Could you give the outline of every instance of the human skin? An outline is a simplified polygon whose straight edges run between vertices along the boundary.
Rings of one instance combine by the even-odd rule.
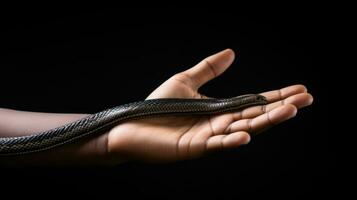
[[[302,85],[294,85],[283,88],[262,93],[267,99],[269,103],[263,106],[255,106],[236,112],[207,116],[179,116],[149,118],[129,121],[119,124],[108,131],[98,136],[93,136],[81,141],[43,152],[18,157],[0,158],[0,162],[13,165],[110,165],[132,160],[148,162],[169,162],[197,158],[210,152],[225,149],[235,148],[248,143],[251,139],[251,135],[262,132],[267,129],[291,118],[297,114],[297,110],[311,104],[314,98],[307,91],[306,87]],[[167,98],[209,98],[198,92],[199,88],[207,82],[222,74],[233,62],[235,55],[231,49],[226,49],[203,60],[195,66],[183,72],[176,74],[167,80],[149,95],[146,99]],[[87,116],[89,114],[67,114],[37,113],[0,109],[0,136],[17,136],[36,133],[66,124]]]

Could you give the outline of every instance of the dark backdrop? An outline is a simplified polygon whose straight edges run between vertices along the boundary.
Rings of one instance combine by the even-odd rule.
[[[287,12],[280,15],[267,12],[243,12],[233,9],[208,8],[182,9],[167,8],[163,9],[141,8],[94,8],[90,9],[32,10],[12,10],[1,14],[0,63],[0,86],[1,90],[0,107],[24,110],[51,112],[78,112],[91,113],[120,104],[143,99],[161,83],[175,73],[191,67],[205,57],[226,48],[233,48],[237,53],[237,59],[226,73],[201,89],[209,96],[225,97],[274,89],[297,83],[305,84],[316,99],[310,108],[302,109],[296,118],[270,130],[253,140],[249,145],[196,160],[164,165],[151,165],[136,163],[126,163],[111,169],[106,168],[66,169],[3,169],[1,182],[5,191],[14,195],[38,194],[38,190],[43,189],[65,198],[70,192],[86,196],[120,198],[124,195],[142,196],[219,198],[239,197],[243,194],[282,196],[286,198],[311,194],[330,194],[332,171],[335,167],[335,154],[329,139],[327,113],[324,108],[328,104],[322,96],[325,90],[321,80],[324,76],[321,51],[325,39],[322,26],[325,22],[318,12]],[[27,192],[12,192],[20,188]]]

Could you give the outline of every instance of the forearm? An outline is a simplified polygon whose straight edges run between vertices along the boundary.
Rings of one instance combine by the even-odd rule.
[[[88,116],[88,114],[67,114],[47,113],[33,112],[19,111],[7,109],[0,108],[0,137],[8,137],[21,136],[33,134],[61,126],[68,123],[75,121],[84,117]]]
[[[112,162],[107,154],[107,137],[108,133],[104,133],[102,134],[87,138],[83,140],[46,151],[21,156],[9,157],[0,157],[0,161],[2,164],[13,165],[53,165],[59,166],[66,165],[102,165],[111,164]],[[87,114],[64,114],[48,113],[26,112],[0,108],[0,137],[13,137],[34,134],[60,126],[77,120],[89,115]]]

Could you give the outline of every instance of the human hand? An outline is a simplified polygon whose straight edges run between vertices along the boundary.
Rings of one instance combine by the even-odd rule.
[[[310,105],[314,98],[309,94],[303,85],[295,85],[272,91],[260,93],[268,99],[269,104],[262,106],[256,106],[248,108],[238,112],[228,113],[210,116],[189,116],[149,118],[130,121],[120,124],[110,130],[108,137],[108,150],[109,154],[114,160],[117,158],[124,158],[128,160],[138,160],[152,162],[161,162],[174,161],[194,158],[203,155],[208,152],[231,148],[235,148],[241,145],[246,144],[250,141],[250,135],[263,131],[270,127],[278,124],[295,116],[298,109]],[[147,99],[166,98],[208,98],[198,92],[198,89],[207,82],[223,73],[231,64],[234,59],[234,52],[228,49],[206,58],[195,66],[170,78],[149,95]]]

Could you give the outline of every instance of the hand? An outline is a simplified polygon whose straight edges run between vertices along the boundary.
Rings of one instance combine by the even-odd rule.
[[[131,160],[138,160],[152,162],[158,162],[173,161],[194,158],[200,156],[209,151],[215,151],[228,148],[235,148],[241,145],[246,144],[250,141],[250,134],[258,133],[272,126],[287,120],[295,116],[298,109],[310,105],[313,100],[312,96],[308,94],[306,88],[302,85],[294,85],[281,89],[262,93],[268,100],[270,104],[263,106],[256,106],[245,109],[239,112],[209,116],[192,117],[188,116],[182,117],[170,117],[152,118],[137,120],[126,122],[115,127],[109,132],[108,139],[108,152],[113,158],[119,157]],[[211,56],[205,59],[193,67],[170,78],[149,95],[147,99],[164,98],[208,98],[197,91],[202,85],[221,74],[230,66],[234,59],[234,52],[228,49]]]

